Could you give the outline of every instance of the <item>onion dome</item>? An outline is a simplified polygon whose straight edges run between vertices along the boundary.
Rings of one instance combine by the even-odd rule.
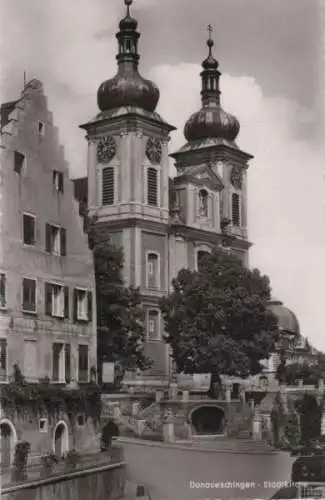
[[[219,65],[218,61],[212,56],[212,48],[214,45],[211,35],[212,28],[210,24],[208,28],[210,35],[207,43],[209,50],[208,56],[202,63],[203,70],[200,75],[202,80],[202,89],[201,93],[202,101],[202,106],[201,110],[193,114],[186,123],[184,130],[184,134],[188,142],[206,139],[215,138],[224,139],[230,142],[234,141],[238,135],[240,128],[237,118],[226,112],[222,108],[220,104],[220,96],[219,81],[221,74],[218,69]]]
[[[269,303],[268,309],[273,312],[273,313],[278,319],[278,325],[280,330],[291,335],[300,336],[300,328],[298,320],[295,314],[291,310],[284,306],[282,302],[274,300]]]
[[[121,107],[130,106],[137,107],[149,112],[154,112],[157,106],[159,99],[159,90],[156,85],[152,82],[143,78],[138,71],[138,64],[140,57],[137,49],[138,41],[141,35],[137,31],[137,21],[130,16],[130,6],[133,0],[124,0],[127,7],[126,16],[120,21],[119,26],[120,30],[116,36],[118,41],[119,51],[116,57],[118,64],[118,71],[115,77],[102,83],[99,88],[97,94],[97,99],[98,107],[102,112]]]

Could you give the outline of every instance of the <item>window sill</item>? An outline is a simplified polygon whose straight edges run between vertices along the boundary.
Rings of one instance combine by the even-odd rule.
[[[90,321],[88,317],[77,317],[76,320],[78,322],[84,322],[82,323],[88,322]]]
[[[51,317],[55,319],[64,320],[65,318],[64,319],[64,314],[53,314],[52,312]]]
[[[23,242],[23,247],[26,248],[35,248],[36,246],[36,241],[33,243],[27,243]]]
[[[7,305],[0,305],[0,311],[8,311],[8,309],[9,309]]]
[[[34,310],[27,310],[23,308],[22,311],[23,314],[26,315],[30,315],[35,316],[37,315],[37,311],[36,309]]]

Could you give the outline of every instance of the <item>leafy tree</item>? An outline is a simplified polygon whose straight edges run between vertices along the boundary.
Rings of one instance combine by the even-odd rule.
[[[262,369],[261,361],[269,356],[273,350],[278,337],[277,319],[267,307],[270,299],[270,290],[269,279],[257,270],[250,270],[244,267],[240,259],[221,249],[217,249],[210,255],[206,255],[200,262],[200,271],[181,270],[173,281],[173,292],[161,301],[161,308],[165,322],[165,340],[171,347],[174,360],[178,371],[190,374],[199,373],[212,373],[212,383],[220,381],[220,374],[244,377],[259,373]]]
[[[288,385],[296,385],[301,379],[305,385],[317,385],[319,378],[319,371],[317,366],[310,366],[307,362],[301,363],[296,362],[291,364],[286,365],[284,371],[283,382]]]
[[[97,222],[96,216],[88,219],[86,224],[90,249],[92,250],[94,258],[96,286],[97,315],[98,358],[99,364],[99,379],[101,383],[101,371],[103,361],[114,362],[116,376],[115,385],[119,385],[126,371],[144,370],[151,366],[151,360],[144,355],[143,344],[145,336],[143,321],[143,312],[139,289],[132,287],[125,287],[122,276],[124,258],[122,250],[111,244],[107,236],[106,229],[101,227]]]

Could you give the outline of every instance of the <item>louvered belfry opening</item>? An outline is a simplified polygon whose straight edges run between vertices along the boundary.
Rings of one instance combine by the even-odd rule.
[[[114,204],[115,179],[114,178],[114,167],[107,167],[103,169],[102,174],[102,204],[105,205],[110,205]]]
[[[157,171],[155,168],[150,167],[148,170],[147,186],[148,194],[148,204],[152,206],[157,206],[158,204],[158,182]]]
[[[232,222],[234,226],[239,227],[240,225],[240,198],[238,194],[236,193],[235,192],[232,196]]]

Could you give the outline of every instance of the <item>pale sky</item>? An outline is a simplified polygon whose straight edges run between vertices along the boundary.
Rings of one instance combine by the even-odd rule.
[[[200,64],[206,56],[207,24],[214,25],[215,56],[220,62],[223,107],[237,116],[242,124],[238,143],[245,151],[254,155],[249,171],[249,237],[254,244],[250,253],[250,264],[270,276],[274,295],[295,311],[299,319],[302,332],[317,347],[325,350],[325,263],[324,156],[321,145],[321,72],[320,16],[316,0],[135,0],[131,10],[139,22],[140,37],[140,72],[157,83],[162,93],[157,111],[179,130],[171,135],[170,153],[184,144],[183,128],[188,116],[200,108]],[[116,33],[119,19],[124,15],[123,0],[0,0],[1,38],[1,100],[15,100],[22,90],[24,69],[28,80],[36,77],[44,83],[50,109],[53,114],[73,177],[86,175],[86,140],[78,125],[97,115],[96,94],[99,83],[115,75]]]

